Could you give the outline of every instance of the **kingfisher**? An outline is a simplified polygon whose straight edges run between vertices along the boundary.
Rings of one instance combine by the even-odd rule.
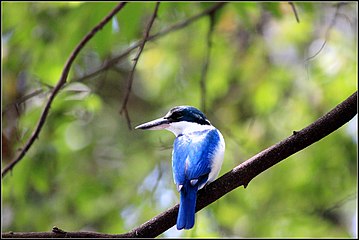
[[[223,137],[219,130],[215,128],[201,111],[192,106],[176,106],[169,110],[165,116],[140,125],[134,129],[153,130],[159,130],[163,129],[171,131],[176,137],[174,141],[172,155],[172,164],[173,176],[177,189],[180,194],[180,202],[176,225],[178,230],[185,229],[189,229],[193,228],[195,221],[195,211],[196,207],[197,191],[201,189],[207,184],[214,181],[220,171],[223,160],[225,148],[225,142]]]

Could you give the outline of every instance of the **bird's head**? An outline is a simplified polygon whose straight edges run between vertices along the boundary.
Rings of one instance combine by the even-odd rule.
[[[155,120],[139,125],[134,129],[153,130],[159,130],[164,129],[168,130],[172,132],[177,136],[185,131],[189,132],[194,131],[198,131],[212,126],[210,122],[202,112],[196,108],[191,106],[178,106],[169,110],[169,111],[165,116]]]

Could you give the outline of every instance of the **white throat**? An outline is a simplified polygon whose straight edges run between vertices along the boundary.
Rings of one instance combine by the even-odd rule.
[[[174,133],[176,137],[181,134],[185,134],[194,132],[199,131],[207,130],[209,129],[213,129],[215,128],[211,125],[202,125],[197,123],[191,122],[184,121],[180,122],[174,122],[170,123],[168,127],[164,128]]]

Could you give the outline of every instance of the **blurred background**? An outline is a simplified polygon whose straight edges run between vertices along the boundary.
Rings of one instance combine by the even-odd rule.
[[[357,90],[358,51],[357,38],[358,3],[320,3],[302,2],[294,4],[298,17],[298,23],[291,4],[275,2],[226,3],[216,9],[212,24],[209,15],[191,19],[217,3],[161,3],[150,35],[164,32],[147,43],[138,63],[127,108],[132,129],[128,126],[126,117],[120,111],[127,89],[129,76],[137,49],[124,56],[119,57],[141,40],[156,3],[138,3],[130,2],[82,50],[73,65],[66,85],[55,99],[44,127],[39,137],[25,157],[2,181],[2,231],[49,231],[54,226],[69,231],[87,230],[108,233],[125,233],[178,203],[179,199],[172,177],[171,154],[174,135],[166,131],[146,131],[132,130],[134,126],[164,115],[172,107],[178,105],[192,105],[204,111],[208,118],[223,134],[226,142],[226,153],[220,176],[262,150],[291,135],[293,130],[302,129],[330,110]],[[190,231],[177,231],[173,226],[160,237],[241,237],[245,238],[266,237],[357,237],[357,116],[354,119],[327,137],[276,165],[253,179],[247,188],[240,187],[196,214],[196,226]],[[53,86],[57,83],[67,58],[78,43],[117,3],[74,2],[70,3],[2,2],[2,169],[14,158],[27,141],[35,127]]]

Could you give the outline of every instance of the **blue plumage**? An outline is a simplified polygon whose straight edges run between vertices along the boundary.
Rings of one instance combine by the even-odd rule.
[[[177,229],[189,229],[193,227],[195,217],[196,197],[197,192],[207,181],[213,162],[213,157],[216,153],[219,143],[220,136],[219,138],[218,130],[214,129],[210,129],[202,131],[197,131],[184,135],[180,135],[175,138],[172,156],[172,164],[174,180],[180,193],[180,205],[177,223]]]
[[[177,189],[180,193],[180,203],[177,221],[177,229],[191,229],[194,225],[197,194],[197,191],[216,178],[220,170],[223,159],[225,145],[224,140],[221,134],[216,128],[212,126],[203,113],[194,107],[186,106],[180,106],[171,109],[163,118],[157,119],[139,126],[135,129],[150,129],[148,130],[166,129],[174,133],[176,136],[173,147],[172,158],[172,164],[174,181],[177,185]]]
[[[190,229],[194,226],[195,218],[195,212],[198,187],[198,185],[193,186],[189,183],[185,183],[183,188],[181,189],[180,194],[180,202],[178,215],[176,224],[178,230],[183,229]]]

